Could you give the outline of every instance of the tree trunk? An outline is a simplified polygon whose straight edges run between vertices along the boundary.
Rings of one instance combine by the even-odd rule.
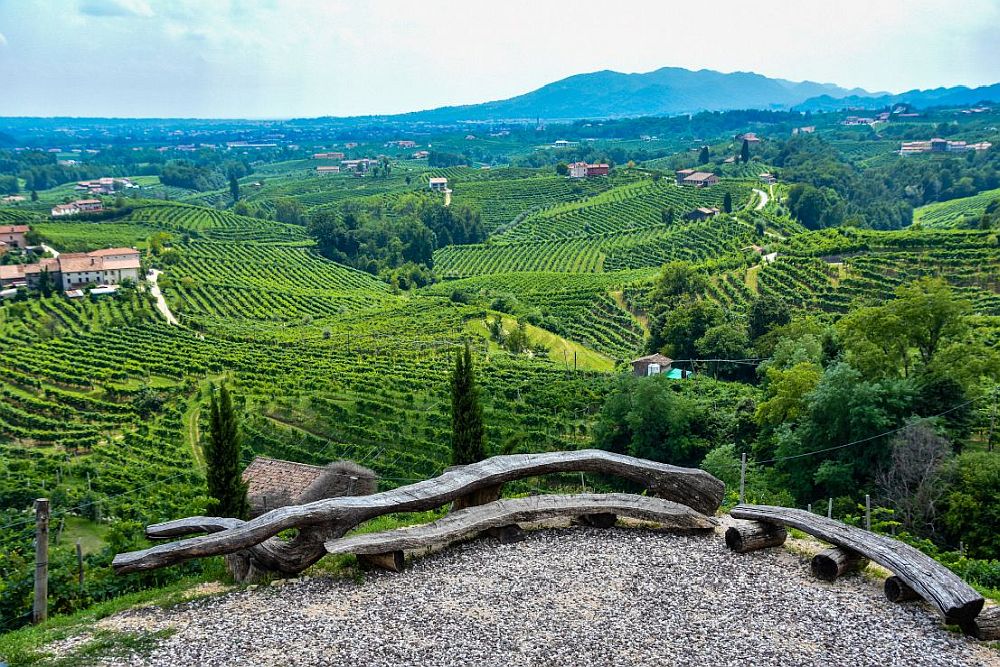
[[[814,576],[825,581],[833,581],[847,572],[864,570],[869,563],[868,559],[854,551],[838,547],[831,547],[814,556],[811,562],[811,569]]]
[[[732,550],[738,553],[744,553],[770,547],[782,546],[787,537],[787,532],[782,526],[761,522],[746,522],[728,528],[725,534],[726,545]]]

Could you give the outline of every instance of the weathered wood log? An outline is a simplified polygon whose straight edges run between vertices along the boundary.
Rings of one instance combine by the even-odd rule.
[[[485,488],[466,495],[460,496],[453,501],[451,511],[456,511],[475,506],[482,505],[498,500],[501,495],[503,485],[497,485]]]
[[[616,514],[612,513],[595,513],[593,514],[585,514],[578,517],[577,521],[582,525],[596,528],[607,529],[615,526],[618,518]]]
[[[983,641],[991,641],[1000,640],[1000,607],[994,606],[985,609],[976,617],[962,624],[961,627],[964,633]]]
[[[357,558],[362,567],[369,569],[375,568],[395,572],[403,572],[405,560],[404,553],[400,550],[383,553],[365,554],[358,554]]]
[[[862,570],[866,568],[869,562],[864,556],[849,549],[838,547],[831,547],[815,555],[811,561],[811,570],[814,576],[825,581],[832,581],[849,572]]]
[[[768,506],[740,505],[731,510],[731,515],[736,518],[771,522],[797,528],[831,544],[858,552],[888,569],[923,598],[932,604],[948,621],[962,624],[975,618],[984,605],[984,598],[948,568],[916,549],[897,540],[798,509]]]
[[[787,540],[787,532],[782,526],[761,522],[748,522],[728,527],[725,534],[726,545],[732,550],[738,553],[745,553],[765,548],[781,546]]]
[[[527,537],[527,533],[516,523],[491,528],[487,530],[487,534],[491,537],[498,540],[502,544],[510,544],[524,541]]]
[[[569,496],[546,495],[504,500],[451,513],[432,523],[375,533],[362,534],[330,540],[325,545],[330,554],[352,553],[357,554],[382,553],[396,550],[409,551],[447,545],[476,535],[490,528],[559,517],[600,514],[612,514],[650,521],[678,530],[711,530],[718,522],[683,505],[659,498],[627,494],[585,494]]]
[[[322,542],[342,535],[360,523],[388,513],[430,510],[480,490],[522,478],[563,472],[588,472],[619,476],[644,485],[653,495],[686,505],[703,514],[713,514],[721,503],[725,487],[721,481],[701,470],[678,467],[599,450],[499,456],[449,471],[436,478],[377,494],[326,499],[303,505],[278,508],[249,521],[206,535],[155,546],[141,551],[118,554],[113,561],[115,572],[122,573],[150,570],[196,558],[248,551],[260,568],[295,575],[316,562],[325,552]],[[205,517],[169,522],[172,535],[203,533],[208,526]],[[299,528],[299,536],[288,542],[272,538],[282,531]]]
[[[890,602],[899,603],[908,601],[921,599],[921,596],[908,585],[898,576],[892,575],[885,580],[884,585],[884,592],[886,597]]]

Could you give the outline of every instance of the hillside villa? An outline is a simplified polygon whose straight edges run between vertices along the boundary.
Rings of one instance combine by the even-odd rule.
[[[29,225],[4,225],[0,227],[0,243],[4,244],[8,247],[17,247],[22,248],[26,246],[25,236],[30,230]]]
[[[901,156],[930,152],[935,153],[977,151],[984,151],[989,149],[993,145],[986,141],[970,144],[964,141],[952,141],[939,138],[933,138],[926,141],[916,141],[902,142],[899,152]]]
[[[690,169],[683,169],[676,172],[676,181],[678,185],[698,187],[708,187],[719,183],[719,177],[711,172],[701,172]]]
[[[340,174],[340,166],[316,166],[316,173],[321,175],[334,174]]]
[[[8,195],[0,198],[0,202],[7,204],[19,203],[26,201],[25,197],[21,195]]]
[[[112,248],[85,253],[62,253],[56,258],[44,258],[37,263],[0,266],[0,288],[14,288],[23,286],[36,288],[43,272],[47,271],[57,289],[64,291],[72,290],[88,284],[109,285],[116,285],[125,280],[139,281],[140,255],[139,251],[132,248]]]
[[[585,178],[597,176],[607,175],[610,169],[609,164],[605,163],[591,164],[581,161],[568,165],[570,178]]]
[[[340,163],[341,170],[351,171],[358,173],[365,173],[377,161],[367,158],[344,160]]]
[[[101,200],[95,199],[89,199],[85,200],[78,200],[65,204],[61,204],[57,205],[51,209],[51,213],[52,217],[59,217],[79,214],[84,213],[99,212],[103,211],[103,204]]]
[[[765,172],[760,174],[759,178],[762,183],[769,184],[773,184],[777,182],[776,178],[773,174]]]
[[[429,180],[429,188],[431,191],[444,192],[448,190],[448,179],[444,177],[430,177]]]
[[[345,154],[342,152],[325,152],[323,153],[314,153],[312,156],[313,159],[325,159],[342,160],[345,158]]]
[[[103,177],[99,179],[78,182],[74,188],[76,191],[86,191],[91,194],[100,194],[109,195],[120,189],[132,189],[140,187],[127,178]]]
[[[421,150],[413,153],[412,156],[413,159],[423,159],[429,157],[429,151],[425,150]]]

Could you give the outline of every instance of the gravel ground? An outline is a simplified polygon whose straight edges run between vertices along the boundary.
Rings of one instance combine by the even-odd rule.
[[[526,541],[505,546],[487,539],[468,543],[415,562],[404,574],[370,573],[363,582],[318,578],[235,592],[166,609],[136,609],[100,622],[105,629],[154,631],[172,627],[177,633],[161,641],[151,654],[108,660],[113,665],[487,665],[824,665],[935,667],[1000,664],[1000,653],[942,629],[933,611],[921,604],[890,605],[883,597],[880,583],[856,575],[828,585],[811,578],[806,560],[786,550],[774,549],[741,555],[730,553],[719,535],[679,535],[647,530],[574,528],[532,532]]]

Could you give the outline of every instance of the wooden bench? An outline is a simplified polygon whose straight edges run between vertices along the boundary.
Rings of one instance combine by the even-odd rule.
[[[443,546],[492,530],[501,530],[525,522],[564,517],[580,518],[584,524],[611,527],[616,517],[623,516],[657,523],[675,530],[712,530],[718,522],[684,505],[657,497],[612,493],[608,494],[546,495],[501,500],[456,511],[432,523],[375,533],[355,535],[327,541],[325,545],[329,554],[355,554],[363,563],[398,572],[402,567],[403,552]]]
[[[730,514],[735,518],[758,521],[767,524],[793,527],[810,534],[826,542],[859,554],[885,567],[921,597],[932,604],[944,617],[946,622],[968,627],[983,608],[984,598],[963,580],[946,567],[915,548],[889,537],[877,534],[799,509],[770,506],[740,505],[731,510]]]

